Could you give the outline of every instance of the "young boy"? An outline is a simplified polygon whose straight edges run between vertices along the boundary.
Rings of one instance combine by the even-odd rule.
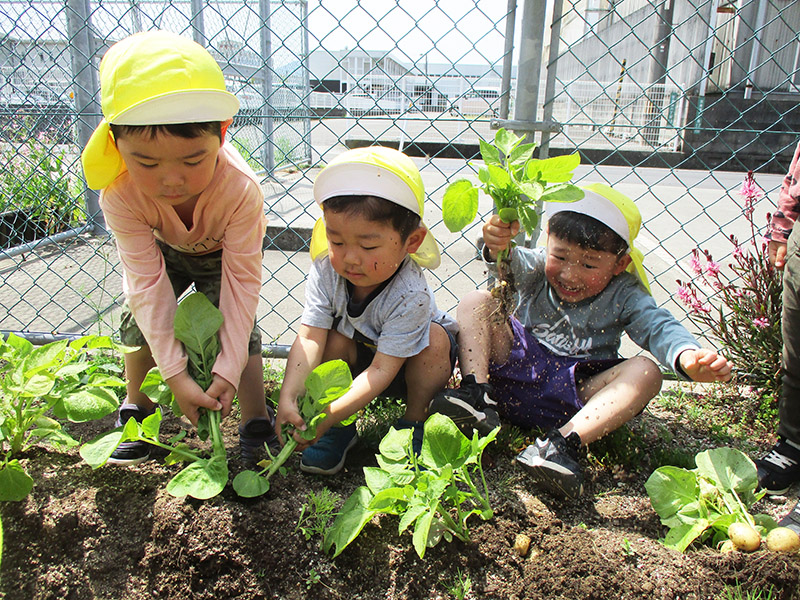
[[[115,237],[123,270],[123,288],[126,298],[120,329],[122,343],[140,348],[124,356],[128,397],[119,409],[118,427],[131,418],[140,421],[155,410],[153,404],[139,389],[148,370],[157,364],[184,414],[196,425],[200,408],[228,413],[237,390],[241,409],[240,444],[243,461],[252,462],[266,443],[277,446],[272,416],[267,410],[264,394],[260,333],[254,325],[262,274],[262,242],[266,224],[261,186],[254,173],[233,147],[222,142],[240,103],[226,88],[221,68],[201,45],[172,33],[156,31],[133,35],[111,46],[100,65],[103,118],[81,155],[88,186],[102,190],[100,202],[107,224]],[[221,351],[213,367],[214,381],[206,391],[200,388],[188,375],[186,355],[172,328],[178,298],[192,283],[221,309],[224,319],[220,332]],[[149,445],[142,442],[123,442],[108,462],[133,465],[149,458]]]
[[[640,252],[632,246],[641,224],[641,215],[631,199],[603,184],[586,185],[584,198],[574,203],[548,204],[547,248],[513,247],[510,258],[520,301],[514,315],[508,321],[498,314],[498,302],[486,291],[471,292],[458,306],[460,368],[464,376],[460,388],[439,393],[432,403],[431,410],[479,421],[482,407],[494,401],[502,417],[523,428],[540,427],[551,431],[517,455],[517,461],[532,474],[536,482],[557,497],[577,497],[582,493],[583,481],[577,450],[621,426],[641,411],[660,389],[662,378],[656,363],[643,356],[622,360],[617,357],[622,331],[669,368],[694,381],[729,380],[732,366],[713,350],[702,349],[694,338],[667,310],[658,308],[650,295]],[[508,248],[512,238],[519,230],[519,223],[506,224],[495,214],[483,228],[485,261],[496,271],[497,252]]]
[[[326,408],[327,417],[317,429],[318,436],[313,445],[297,436],[302,452],[301,469],[307,472],[331,475],[343,468],[347,452],[357,442],[356,424],[339,425],[382,393],[407,399],[406,412],[396,427],[414,427],[415,450],[420,448],[423,422],[433,395],[447,384],[455,362],[457,325],[451,317],[437,309],[421,268],[436,268],[440,260],[437,244],[421,220],[425,195],[422,179],[414,163],[403,153],[383,146],[349,150],[333,160],[316,178],[313,189],[315,200],[321,205],[324,217],[315,226],[310,249],[314,260],[306,284],[306,300],[298,335],[290,350],[278,407],[277,426],[290,422],[301,430],[306,427],[297,409],[296,398],[304,392],[304,382],[310,371],[324,361],[343,358],[350,366],[355,379],[350,390]]]

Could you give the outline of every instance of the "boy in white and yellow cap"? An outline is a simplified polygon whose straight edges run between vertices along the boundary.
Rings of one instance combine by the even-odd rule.
[[[499,316],[498,303],[489,292],[480,290],[468,294],[458,306],[460,370],[464,376],[460,388],[437,394],[430,410],[480,421],[484,412],[480,406],[493,403],[500,416],[519,427],[549,429],[547,435],[522,451],[516,459],[543,488],[559,497],[576,497],[582,493],[583,481],[577,450],[614,430],[638,414],[658,392],[663,381],[658,366],[648,357],[640,356],[624,360],[617,356],[623,332],[668,368],[689,379],[706,382],[730,379],[731,364],[714,350],[702,349],[692,335],[666,310],[657,306],[650,294],[640,252],[633,245],[641,224],[641,215],[632,200],[602,183],[584,186],[584,199],[571,203],[548,203],[547,248],[514,247],[510,251],[511,267],[519,297],[518,306],[509,321]],[[507,248],[519,229],[519,222],[505,223],[495,214],[483,227],[484,259],[495,274],[497,253]]]
[[[304,392],[304,381],[311,370],[324,361],[343,358],[350,366],[355,378],[349,391],[326,407],[327,417],[317,429],[318,437],[313,445],[297,436],[302,454],[301,469],[316,474],[335,474],[343,467],[348,450],[357,442],[355,414],[380,394],[406,399],[405,416],[395,425],[399,428],[413,428],[414,448],[421,448],[422,428],[432,396],[445,387],[455,365],[457,327],[454,319],[437,308],[421,267],[435,268],[441,260],[436,242],[422,222],[425,194],[421,176],[411,158],[396,150],[378,146],[347,151],[333,160],[317,175],[313,190],[315,200],[322,208],[324,217],[315,225],[311,246],[313,262],[305,287],[306,300],[298,335],[290,350],[278,408],[277,425],[288,422],[303,430],[304,423],[297,409],[297,397]]]
[[[148,369],[157,364],[184,414],[196,424],[199,408],[229,412],[234,395],[238,393],[241,410],[240,438],[243,461],[252,462],[266,443],[279,447],[272,416],[265,405],[260,334],[254,323],[262,278],[262,243],[266,225],[260,181],[232,145],[224,144],[225,133],[240,105],[235,96],[227,91],[222,71],[208,51],[189,39],[162,30],[135,34],[111,46],[100,63],[103,120],[84,149],[82,160],[88,186],[101,190],[100,205],[116,242],[123,270],[123,289],[126,299],[120,326],[121,342],[140,349],[124,355],[128,397],[120,408],[118,426],[132,418],[140,421],[155,409],[151,401],[139,389]],[[186,353],[174,334],[173,323],[178,298],[192,283],[220,308],[224,319],[220,332],[221,350],[213,367],[214,381],[206,391],[200,388],[188,374]],[[148,458],[150,446],[142,442],[124,442],[108,462],[132,465]]]

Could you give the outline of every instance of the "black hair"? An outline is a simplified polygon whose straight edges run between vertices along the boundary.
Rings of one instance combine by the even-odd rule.
[[[150,140],[154,140],[159,134],[166,134],[188,139],[193,139],[209,134],[216,136],[222,143],[222,130],[220,121],[212,121],[208,122],[171,124],[145,125],[129,125],[109,124],[116,140],[127,135],[141,134],[149,137]]]
[[[322,206],[324,211],[329,211],[362,217],[370,221],[382,222],[391,225],[393,229],[397,231],[403,241],[407,240],[411,233],[419,227],[421,222],[419,215],[400,205],[385,199],[373,196],[355,195],[348,195],[344,196],[335,196],[324,201]]]
[[[628,244],[622,237],[605,224],[596,219],[585,214],[571,211],[561,211],[551,216],[548,221],[548,233],[568,242],[576,244],[586,249],[611,253],[619,257],[628,252]]]

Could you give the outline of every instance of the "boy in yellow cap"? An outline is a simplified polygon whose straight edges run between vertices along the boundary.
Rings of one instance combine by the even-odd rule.
[[[520,427],[546,429],[550,432],[518,454],[517,460],[543,488],[559,498],[580,496],[584,483],[578,459],[579,448],[611,432],[639,413],[660,389],[662,378],[658,366],[644,355],[624,360],[617,356],[623,332],[674,372],[696,381],[729,380],[732,365],[714,350],[702,349],[695,339],[667,310],[657,307],[650,294],[640,252],[632,245],[641,225],[641,216],[633,201],[606,185],[594,184],[584,187],[585,198],[573,203],[548,203],[547,248],[513,247],[510,251],[511,267],[520,300],[513,316],[506,321],[498,313],[498,302],[484,289],[467,294],[458,307],[460,369],[464,376],[460,388],[436,394],[430,411],[447,414],[467,424],[482,414],[481,406],[492,405],[504,419]],[[483,259],[495,274],[497,253],[507,248],[519,229],[519,222],[506,223],[494,214],[483,227]]]
[[[333,475],[343,467],[348,450],[357,442],[356,423],[341,425],[380,394],[407,399],[405,415],[395,426],[399,428],[414,428],[414,450],[421,448],[423,422],[433,395],[447,384],[455,363],[457,326],[453,318],[437,308],[421,267],[435,268],[441,259],[435,240],[422,222],[425,193],[420,174],[412,160],[398,150],[382,147],[352,149],[338,156],[319,173],[313,187],[314,198],[322,208],[324,217],[315,225],[311,246],[313,262],[305,287],[306,300],[298,335],[290,350],[278,407],[277,424],[290,423],[303,430],[305,425],[297,409],[297,397],[304,392],[304,381],[309,372],[323,361],[343,358],[350,366],[355,379],[350,390],[326,408],[327,417],[317,429],[318,436],[313,445],[297,436],[302,452],[301,469],[312,473]]]
[[[126,299],[120,326],[121,342],[140,349],[124,355],[128,399],[120,406],[118,426],[133,418],[140,421],[154,410],[153,404],[139,389],[148,369],[157,364],[184,414],[196,425],[200,408],[228,413],[237,391],[241,408],[240,443],[243,461],[253,462],[265,443],[278,447],[273,418],[265,404],[260,333],[254,324],[262,276],[262,243],[266,225],[260,181],[232,145],[224,144],[225,133],[240,105],[235,96],[227,91],[221,69],[205,48],[188,39],[162,30],[135,34],[111,46],[99,64],[103,118],[81,156],[88,185],[101,191],[100,204],[107,223],[115,238],[123,270],[123,289]],[[186,353],[172,331],[178,298],[192,283],[220,308],[224,319],[220,332],[221,350],[213,367],[214,381],[207,390],[201,389],[188,374]],[[149,444],[125,441],[112,455],[109,463],[134,464],[149,458]]]

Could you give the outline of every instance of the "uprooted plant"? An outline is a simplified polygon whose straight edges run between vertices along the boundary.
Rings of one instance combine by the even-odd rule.
[[[305,379],[305,394],[297,399],[298,410],[306,424],[305,431],[297,431],[293,425],[285,423],[282,431],[283,447],[276,457],[272,457],[267,447],[269,458],[263,462],[263,469],[259,472],[248,470],[242,471],[234,478],[233,485],[237,494],[243,497],[255,497],[266,493],[270,486],[270,479],[274,473],[280,471],[283,465],[292,454],[298,445],[293,436],[295,430],[304,440],[312,440],[316,438],[317,425],[328,416],[323,412],[326,406],[344,394],[352,384],[352,375],[346,362],[337,359],[323,363],[315,368]],[[342,423],[347,425],[357,418],[357,413]]]
[[[696,468],[691,470],[673,466],[664,466],[655,470],[645,484],[652,506],[664,525],[670,529],[663,541],[666,546],[683,552],[695,541],[719,547],[728,539],[741,543],[740,548],[752,550],[760,545],[760,538],[778,525],[767,515],[751,515],[749,510],[766,492],[756,492],[758,479],[755,464],[740,451],[732,448],[717,448],[699,453],[695,458]]]
[[[140,423],[130,418],[124,426],[107,433],[84,445],[80,451],[81,456],[95,469],[103,465],[121,442],[139,440],[171,451],[166,459],[167,465],[185,461],[190,463],[167,484],[167,491],[174,496],[190,496],[200,499],[208,499],[221,493],[228,481],[227,455],[220,428],[220,412],[201,409],[197,427],[198,436],[203,440],[211,439],[211,454],[206,458],[205,451],[192,449],[180,440],[186,435],[184,431],[166,444],[159,441],[159,432],[162,419],[162,409],[158,408]],[[187,353],[189,374],[203,390],[208,389],[213,379],[212,369],[220,348],[218,332],[223,320],[221,312],[201,293],[197,292],[186,297],[178,306],[174,320],[175,336],[184,346]],[[172,394],[157,369],[153,369],[146,377],[141,389],[153,401],[162,405],[169,405],[176,417],[182,414]]]
[[[377,514],[399,515],[399,535],[413,526],[413,546],[421,559],[427,548],[436,545],[443,539],[450,542],[455,537],[463,541],[469,541],[468,518],[474,514],[485,520],[492,518],[493,512],[488,499],[488,490],[482,468],[481,459],[484,449],[496,438],[499,427],[483,438],[476,432],[470,441],[457,427],[449,417],[435,412],[425,423],[421,450],[418,458],[412,448],[412,429],[391,429],[379,444],[378,467],[364,467],[366,486],[358,487],[348,499],[323,539],[323,549],[327,552],[335,547],[334,557],[341,553],[359,534],[367,523]],[[472,481],[476,473],[480,478],[481,489]]]
[[[0,501],[18,501],[26,497],[35,483],[15,457],[40,440],[58,447],[73,447],[79,444],[63,428],[58,419],[79,423],[101,418],[115,411],[120,403],[112,388],[124,387],[124,381],[116,375],[118,368],[113,362],[94,360],[97,353],[114,348],[115,344],[106,336],[87,336],[71,341],[55,341],[39,347],[20,337],[10,334],[6,340],[0,339],[0,448],[2,455],[0,462]]]
[[[523,139],[504,129],[499,129],[492,144],[480,139],[481,154],[485,165],[479,169],[478,175],[481,185],[477,186],[468,179],[460,179],[449,185],[444,194],[442,207],[444,224],[453,232],[458,232],[474,221],[478,210],[479,189],[492,198],[496,210],[502,220],[509,224],[517,219],[528,236],[534,235],[540,220],[540,202],[571,202],[583,198],[583,190],[570,183],[574,170],[580,163],[580,157],[578,153],[541,159],[532,158],[536,143],[522,143]],[[515,287],[510,267],[509,251],[503,251],[498,257],[499,281],[492,294],[500,300],[504,316],[510,315],[514,307]]]

